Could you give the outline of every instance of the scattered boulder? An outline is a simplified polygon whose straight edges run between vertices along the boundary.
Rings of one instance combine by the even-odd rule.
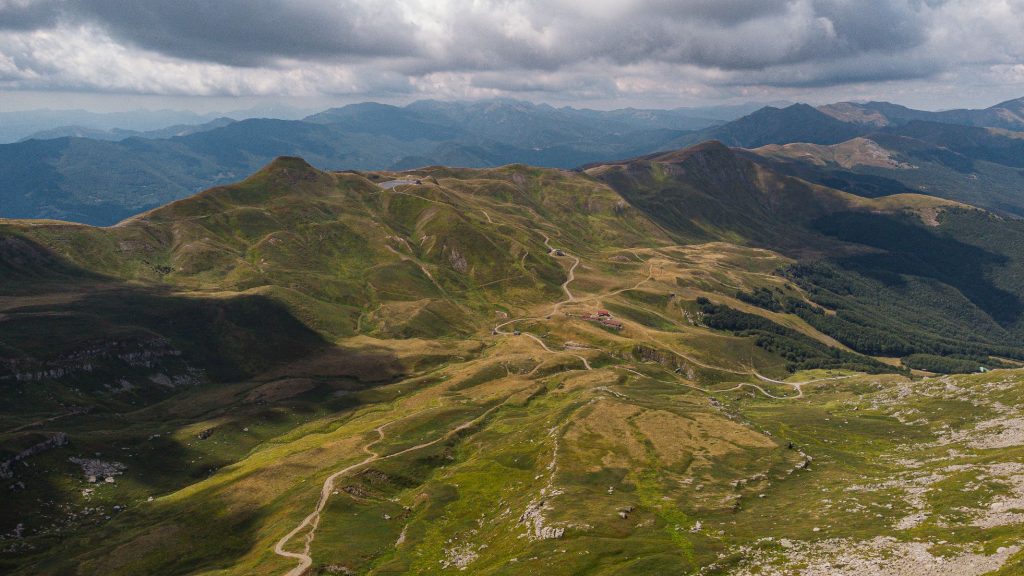
[[[83,458],[71,457],[69,461],[80,466],[88,482],[93,483],[97,482],[99,478],[103,477],[105,482],[113,482],[113,477],[122,473],[127,467],[123,464],[119,462],[109,462],[93,458]]]

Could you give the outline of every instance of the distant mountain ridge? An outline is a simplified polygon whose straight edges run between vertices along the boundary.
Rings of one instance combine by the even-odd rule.
[[[907,123],[876,127],[872,124],[861,124],[865,129],[855,138],[841,142],[814,144],[803,142],[777,143],[760,146],[753,150],[755,160],[768,165],[777,171],[864,196],[873,197],[909,192],[921,193],[969,203],[1002,213],[1024,218],[1024,134],[1000,129],[959,125],[910,119]]]
[[[18,140],[22,142],[33,139],[40,140],[56,139],[65,137],[88,138],[97,140],[118,141],[133,137],[152,139],[163,139],[178,136],[182,136],[223,127],[237,120],[226,117],[219,117],[210,121],[198,124],[176,124],[164,128],[142,131],[117,128],[104,129],[92,128],[84,126],[63,126],[37,132]]]
[[[819,144],[830,144],[850,139],[861,134],[865,128],[832,117],[806,104],[794,104],[784,108],[765,107],[751,114],[724,125],[708,128],[682,137],[672,145],[683,146],[710,140],[719,141],[729,146],[750,148],[776,143],[795,142],[805,142]]]
[[[882,127],[898,124],[905,124],[914,120],[982,127],[1001,128],[1011,130],[1024,130],[1024,97],[1003,102],[982,110],[961,109],[933,112],[916,110],[886,102],[872,102],[862,103],[844,102],[817,107],[820,111],[842,121]]]
[[[159,134],[101,134],[102,139],[70,136],[0,145],[0,175],[7,184],[0,191],[0,217],[62,219],[107,226],[131,215],[189,195],[203,189],[243,178],[278,156],[302,156],[320,168],[332,170],[353,169],[406,168],[433,164],[484,167],[520,162],[568,169],[590,161],[630,157],[664,147],[692,128],[711,126],[719,121],[689,117],[683,112],[631,110],[606,112],[553,107],[509,100],[466,103],[418,102],[405,107],[366,103],[327,110],[299,120],[250,119],[185,129],[172,127]]]
[[[403,107],[367,102],[326,110],[298,120],[251,119],[234,122],[223,120],[192,127],[177,126],[127,137],[112,133],[99,134],[103,138],[70,136],[0,146],[0,217],[64,219],[103,226],[209,187],[240,179],[278,156],[302,156],[322,170],[408,169],[431,165],[493,167],[513,163],[566,168],[672,150],[710,140],[745,148],[802,143],[829,146],[870,135],[883,146],[907,147],[909,155],[929,155],[951,170],[966,174],[978,166],[993,174],[992,196],[986,198],[982,189],[968,197],[930,182],[891,184],[891,175],[845,175],[833,181],[834,170],[817,176],[791,162],[779,171],[801,170],[801,177],[859,194],[880,195],[899,189],[965,200],[1007,213],[1024,213],[1024,199],[1013,190],[1019,186],[1022,138],[1002,126],[1013,126],[1023,100],[1009,101],[982,111],[921,112],[889,103],[769,106],[727,123],[693,116],[700,109],[596,111],[509,100],[470,102],[419,101]],[[986,121],[1000,125],[993,128],[975,126]]]

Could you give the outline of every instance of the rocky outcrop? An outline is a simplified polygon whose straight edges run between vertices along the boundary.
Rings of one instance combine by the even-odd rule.
[[[71,457],[69,461],[81,467],[83,473],[90,482],[94,482],[101,478],[108,482],[113,482],[113,476],[121,474],[126,469],[125,465],[119,462],[110,462],[97,459]]]
[[[455,247],[451,247],[448,251],[448,257],[449,263],[453,269],[463,274],[467,273],[469,269],[468,261],[464,255]]]
[[[163,338],[150,338],[142,340],[109,340],[100,342],[42,361],[32,358],[5,359],[0,365],[0,380],[12,380],[22,382],[28,382],[60,379],[71,374],[92,372],[110,360],[117,360],[132,368],[154,368],[159,366],[164,359],[180,357],[182,353]]]
[[[547,504],[545,500],[541,500],[530,503],[519,519],[519,523],[527,525],[530,529],[528,533],[529,537],[536,540],[557,539],[563,536],[565,529],[561,527],[549,526],[545,524],[544,512]],[[555,495],[561,493],[556,491]]]
[[[63,432],[57,432],[45,441],[36,444],[22,451],[13,457],[0,463],[0,478],[5,479],[11,479],[14,475],[14,465],[19,462],[31,457],[65,445],[69,444],[70,440],[69,436]]]

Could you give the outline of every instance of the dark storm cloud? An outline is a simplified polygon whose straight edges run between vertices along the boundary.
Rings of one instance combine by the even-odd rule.
[[[456,84],[467,90],[614,94],[619,89],[643,91],[645,86],[668,86],[677,74],[676,84],[721,86],[812,87],[932,77],[969,68],[978,74],[992,66],[1017,66],[1024,58],[1024,0],[218,0],[0,0],[0,49],[0,88],[34,87],[62,89],[94,86],[109,90],[196,93],[270,93],[276,90],[338,94],[353,90],[425,89],[444,93]]]
[[[921,2],[914,0],[652,0],[603,10],[582,3],[548,2],[448,2],[422,10],[419,16],[440,21],[446,38],[431,38],[403,13],[401,2],[345,0],[221,0],[213,3],[206,0],[80,0],[68,3],[50,0],[0,0],[1,25],[22,29],[52,25],[58,18],[95,24],[126,43],[179,58],[246,66],[263,64],[280,59],[408,58],[406,65],[426,70],[481,69],[505,66],[551,70],[587,59],[605,59],[620,64],[661,61],[743,70],[856,55],[863,52],[893,53],[918,46],[927,38],[920,17]]]
[[[176,57],[244,66],[262,64],[277,58],[382,57],[408,55],[415,53],[410,27],[402,21],[393,4],[384,2],[333,1],[329,2],[265,0],[177,0],[170,2],[159,0],[81,0],[73,5],[77,17],[99,23],[115,37],[141,47]]]
[[[732,25],[748,20],[779,13],[784,12],[792,0],[693,0],[685,1],[663,0],[653,0],[644,7],[646,12],[673,20],[681,19],[710,21],[722,25]]]
[[[815,2],[816,13],[832,22],[837,36],[837,48],[840,53],[854,53],[869,52],[892,53],[915,47],[923,43],[927,38],[926,27],[922,21],[920,10],[914,8],[912,2],[889,2],[878,0],[851,1],[847,0],[821,0]]]
[[[507,67],[551,71],[583,61],[604,60],[618,65],[663,62],[729,70],[762,70],[775,66],[834,61],[867,53],[893,55],[918,47],[927,40],[927,29],[919,3],[909,0],[760,0],[654,0],[624,9],[593,7],[563,7],[559,3],[523,5],[512,14],[497,10],[503,4],[469,4],[451,14],[452,46],[442,57],[422,62],[425,67],[480,70]]]
[[[903,61],[874,55],[863,55],[856,58],[845,59],[829,63],[816,62],[776,67],[760,71],[750,71],[734,75],[717,83],[722,86],[740,86],[755,85],[782,88],[821,88],[847,84],[915,80],[931,78],[943,71],[942,63],[936,59],[918,58]]]
[[[60,4],[57,0],[0,0],[0,30],[30,30],[52,26],[56,23]]]

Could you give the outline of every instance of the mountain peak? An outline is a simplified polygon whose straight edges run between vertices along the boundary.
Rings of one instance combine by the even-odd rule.
[[[263,171],[269,171],[296,170],[306,172],[310,172],[320,173],[317,169],[311,165],[303,158],[295,156],[278,156],[270,162],[264,167]]]
[[[289,184],[293,184],[303,181],[316,181],[324,174],[301,157],[289,156],[279,156],[267,164],[250,178],[264,179],[269,178]]]

